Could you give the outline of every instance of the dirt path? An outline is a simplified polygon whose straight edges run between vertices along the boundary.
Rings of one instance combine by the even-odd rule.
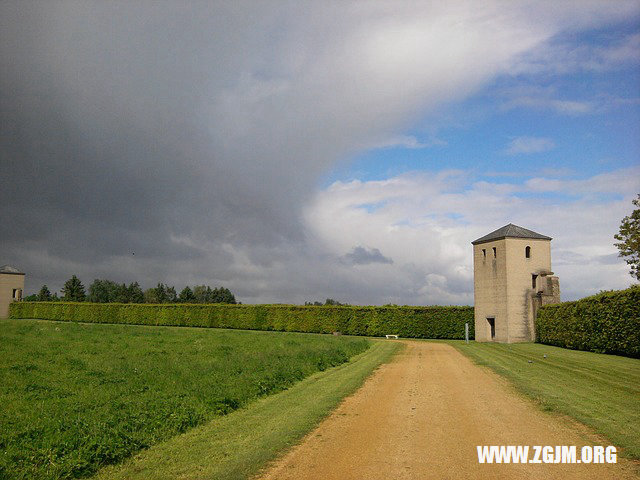
[[[509,464],[492,465],[478,464],[476,445],[608,445],[585,430],[566,420],[540,412],[533,404],[514,392],[508,384],[497,375],[478,367],[452,347],[443,343],[407,342],[407,347],[394,361],[380,368],[357,393],[345,400],[338,409],[302,442],[268,470],[262,480],[306,479],[331,480],[367,479],[529,479],[595,479],[599,480],[637,478],[632,471],[635,467],[628,462],[620,461],[617,465]]]

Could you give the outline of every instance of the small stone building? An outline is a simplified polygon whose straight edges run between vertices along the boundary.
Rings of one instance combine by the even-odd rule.
[[[509,343],[535,341],[535,315],[540,305],[560,302],[559,281],[551,270],[551,253],[550,246],[551,238],[512,224],[509,224],[472,242],[474,259],[475,339],[481,342],[492,341]]]
[[[3,265],[0,269],[0,318],[7,318],[9,313],[9,304],[14,301],[18,301],[22,300],[24,286],[25,274],[21,272],[16,268],[9,265]]]

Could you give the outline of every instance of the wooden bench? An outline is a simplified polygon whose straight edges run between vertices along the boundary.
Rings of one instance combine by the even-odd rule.
[[[394,334],[395,335],[388,334],[386,335],[385,335],[387,339],[398,339],[398,335]]]

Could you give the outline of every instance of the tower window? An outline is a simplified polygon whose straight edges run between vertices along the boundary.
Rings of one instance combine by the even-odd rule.
[[[483,259],[486,259],[486,249],[482,249]]]
[[[530,258],[531,256],[531,248],[530,246],[526,246],[525,251],[525,256],[526,258]]]
[[[497,252],[496,247],[494,247],[492,248],[493,252],[493,258],[496,258],[496,254]]]
[[[532,274],[532,287],[535,291],[536,287],[536,282],[538,275],[534,274]]]

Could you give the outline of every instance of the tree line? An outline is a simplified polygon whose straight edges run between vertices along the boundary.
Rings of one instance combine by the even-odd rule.
[[[324,303],[323,303],[319,301],[305,301],[304,305],[307,306],[349,306],[349,304],[347,303],[342,303],[333,299],[329,298],[327,298]]]
[[[143,291],[138,282],[133,282],[128,285],[105,279],[95,279],[86,292],[84,286],[78,277],[74,275],[66,281],[61,291],[62,297],[58,297],[57,293],[52,294],[47,285],[43,285],[38,293],[25,297],[24,301],[62,301],[108,303],[221,303],[234,304],[238,303],[230,290],[224,287],[213,288],[205,285],[197,285],[192,288],[187,286],[177,295],[175,287],[160,283],[156,286]]]

